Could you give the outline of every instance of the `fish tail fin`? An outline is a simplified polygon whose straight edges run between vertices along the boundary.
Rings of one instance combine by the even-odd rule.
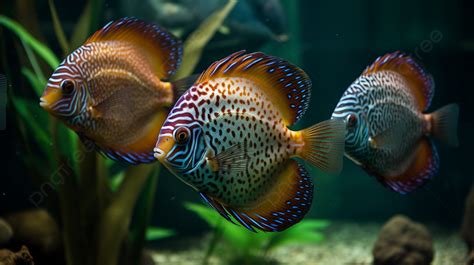
[[[199,75],[197,74],[193,75],[186,77],[173,81],[172,84],[171,82],[173,91],[175,97],[175,101],[190,88],[194,84],[197,79]]]
[[[336,119],[330,119],[314,125],[301,131],[304,143],[303,147],[300,149],[299,156],[314,166],[324,171],[334,173],[339,173],[342,168],[342,162],[344,150],[345,132],[345,124],[342,120]]]
[[[432,127],[431,133],[435,139],[441,140],[451,146],[457,146],[458,144],[457,130],[458,124],[459,108],[458,104],[453,103],[445,106],[439,109],[432,113]]]

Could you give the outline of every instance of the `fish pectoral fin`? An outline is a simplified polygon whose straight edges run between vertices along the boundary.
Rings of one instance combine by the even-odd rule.
[[[369,144],[369,146],[373,149],[380,149],[389,151],[395,149],[399,143],[400,141],[396,138],[401,136],[392,130],[388,129],[388,130],[373,136],[369,136],[368,140]]]
[[[102,117],[102,113],[96,108],[92,107],[94,106],[89,106],[87,109],[87,110],[90,114],[92,119],[98,119]]]
[[[369,146],[374,149],[391,150],[396,149],[400,143],[400,139],[403,138],[404,129],[404,125],[401,120],[398,120],[389,127],[384,130],[383,131],[368,137]]]
[[[303,165],[291,159],[287,164],[282,167],[282,171],[275,177],[276,183],[255,203],[247,207],[233,207],[222,202],[217,198],[201,193],[201,195],[206,202],[226,219],[235,224],[234,220],[242,225],[249,230],[255,232],[258,230],[269,232],[275,232],[282,231],[301,221],[310,208],[312,202],[313,192],[313,185],[309,174]]]
[[[246,169],[247,165],[248,165],[249,157],[247,145],[247,140],[242,142],[234,145],[208,159],[212,169],[216,172],[217,171],[224,174],[240,172]]]
[[[420,141],[415,151],[414,155],[409,156],[412,160],[408,167],[400,173],[394,176],[384,176],[373,174],[383,185],[398,193],[405,194],[413,191],[423,185],[437,173],[439,168],[439,159],[436,148],[428,138],[424,137]]]

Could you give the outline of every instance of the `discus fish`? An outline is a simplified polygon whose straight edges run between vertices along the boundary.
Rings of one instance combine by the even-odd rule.
[[[347,128],[345,144],[345,155],[390,189],[403,194],[411,192],[424,184],[438,172],[439,166],[439,156],[431,138],[442,140],[453,146],[457,146],[457,125],[459,109],[457,104],[450,104],[432,113],[427,113],[434,94],[434,82],[432,77],[417,63],[409,56],[399,51],[380,57],[361,74],[344,93],[333,113],[331,118],[346,120]]]
[[[308,211],[312,203],[313,187],[311,178],[304,165],[293,158],[301,158],[325,171],[338,172],[341,168],[345,130],[345,122],[338,120],[327,120],[300,131],[293,131],[287,127],[299,121],[307,109],[310,98],[311,82],[305,72],[285,61],[259,52],[247,54],[242,50],[212,64],[186,92],[179,98],[163,125],[156,144],[155,157],[180,179],[199,192],[204,200],[228,220],[232,221],[231,216],[249,230],[281,231],[300,221]]]
[[[122,18],[105,26],[94,34],[81,46],[65,58],[49,79],[40,103],[41,107],[64,122],[68,126],[77,132],[83,141],[93,143],[97,149],[112,159],[126,161],[132,164],[154,162],[153,148],[162,123],[177,97],[178,86],[162,80],[172,77],[180,64],[182,53],[182,43],[163,28],[134,18]]]

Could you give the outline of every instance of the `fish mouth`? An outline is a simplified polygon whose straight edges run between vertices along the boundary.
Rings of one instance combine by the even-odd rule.
[[[165,152],[159,148],[154,148],[154,156],[157,160],[162,161],[163,161],[163,160],[165,156]]]
[[[162,137],[160,136],[153,150],[154,152],[154,157],[161,162],[166,162],[166,157],[167,155],[173,147],[174,146],[174,142],[171,137],[167,136]]]
[[[49,105],[49,102],[43,97],[41,97],[40,100],[40,106],[43,108],[47,109]]]

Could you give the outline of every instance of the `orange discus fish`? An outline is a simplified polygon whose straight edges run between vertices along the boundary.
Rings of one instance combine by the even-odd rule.
[[[310,100],[311,82],[305,72],[281,59],[260,53],[250,53],[238,52],[212,64],[200,77],[196,83],[182,95],[173,108],[162,127],[156,146],[155,155],[169,170],[200,193],[203,198],[226,219],[231,221],[230,215],[249,230],[282,231],[300,221],[309,210],[312,202],[313,188],[311,177],[303,164],[294,158],[300,158],[323,170],[337,172],[341,169],[344,137],[344,122],[339,120],[328,120],[300,131],[295,131],[287,128],[300,120],[306,111]]]
[[[65,58],[49,79],[40,103],[43,108],[77,132],[82,140],[91,142],[103,153],[112,159],[126,161],[130,163],[146,163],[154,161],[153,154],[154,143],[168,111],[176,99],[176,85],[165,81],[173,75],[179,66],[182,55],[182,44],[178,39],[162,28],[134,18],[122,18],[105,26],[94,34],[81,46]]]

